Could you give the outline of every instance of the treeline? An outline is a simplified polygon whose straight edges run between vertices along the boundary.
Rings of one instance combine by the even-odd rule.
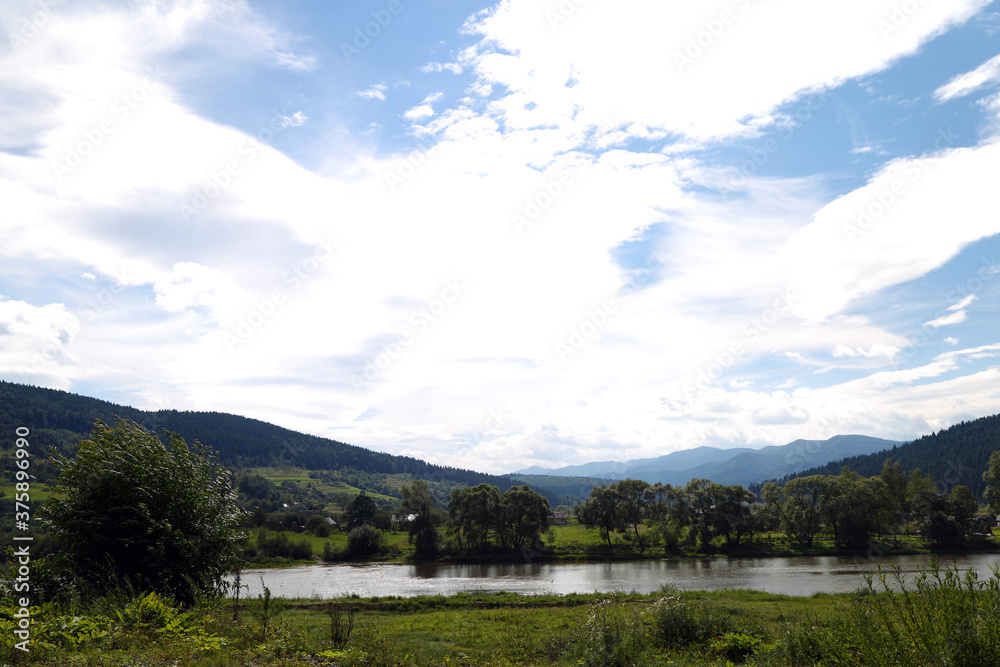
[[[630,479],[594,488],[586,500],[576,508],[581,524],[599,529],[610,547],[612,533],[618,533],[641,549],[660,544],[667,551],[692,549],[713,550],[721,539],[727,547],[738,548],[766,533],[783,532],[791,542],[808,549],[820,535],[831,539],[837,548],[856,550],[869,548],[886,537],[916,532],[940,548],[959,548],[988,534],[988,523],[980,524],[977,515],[979,504],[971,489],[960,484],[944,488],[918,470],[905,475],[898,461],[885,460],[880,473],[868,478],[846,468],[836,475],[810,475],[789,480],[783,485],[769,481],[758,496],[739,485],[723,485],[696,478],[682,487]],[[1000,451],[989,460],[988,471],[978,470],[994,512],[1000,502]]]
[[[981,473],[986,469],[990,455],[1000,448],[1000,414],[967,421],[963,421],[947,429],[921,437],[913,441],[884,452],[847,458],[775,480],[780,486],[794,477],[806,477],[816,475],[837,475],[842,468],[846,467],[865,477],[878,475],[887,457],[900,463],[902,470],[907,472],[919,469],[939,482],[949,486],[964,485],[978,498],[982,498],[985,488]],[[764,485],[760,484],[748,487],[758,494]]]

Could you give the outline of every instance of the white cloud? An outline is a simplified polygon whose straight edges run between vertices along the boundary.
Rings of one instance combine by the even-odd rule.
[[[944,326],[956,324],[963,322],[969,317],[965,308],[978,298],[973,294],[969,294],[959,302],[948,307],[947,310],[952,312],[949,314],[943,315],[929,321],[925,322],[923,326],[927,326],[937,328]]]
[[[793,234],[781,253],[791,289],[800,297],[792,310],[804,318],[821,320],[843,310],[852,300],[922,275],[956,255],[965,245],[1000,232],[1000,222],[984,213],[998,204],[988,175],[1000,167],[1000,143],[992,142],[972,148],[943,149],[927,156],[893,160],[864,186],[837,199],[817,211],[812,222]]]
[[[985,86],[1000,80],[1000,54],[987,61],[974,70],[954,77],[947,83],[934,91],[934,97],[939,102],[943,102],[967,95]]]
[[[175,313],[207,307],[219,321],[226,322],[230,321],[232,317],[221,314],[243,306],[248,297],[239,287],[231,275],[193,262],[180,262],[173,265],[171,272],[155,283],[156,303],[169,312]]]
[[[412,108],[403,113],[403,117],[412,120],[416,121],[435,116],[435,112],[431,106],[426,104],[422,104]]]
[[[890,359],[900,352],[900,348],[892,346],[876,345],[869,348],[855,347],[844,345],[837,345],[831,352],[833,357],[862,357],[866,358],[881,357],[885,357]]]
[[[924,323],[924,326],[927,326],[937,328],[960,323],[965,321],[968,317],[967,312],[963,310],[939,317]]]
[[[279,115],[277,118],[277,122],[280,128],[297,127],[301,126],[309,119],[300,110],[289,116]]]
[[[538,105],[532,113],[514,115],[515,108],[504,109],[509,121],[523,123],[596,124],[613,117],[702,139],[751,133],[761,124],[772,122],[774,109],[781,103],[882,69],[955,23],[966,21],[989,1],[970,0],[942,5],[926,4],[894,30],[883,29],[898,9],[896,2],[856,0],[825,6],[807,5],[789,0],[761,3],[738,2],[664,3],[651,0],[630,4],[628,12],[613,4],[591,4],[558,21],[549,16],[559,8],[541,7],[531,0],[505,0],[470,23],[468,29],[483,36],[483,43],[491,45],[465,57],[484,83],[505,85],[513,94],[507,100],[514,103],[519,93]],[[787,54],[806,54],[810,57],[789,58]]]
[[[52,303],[39,307],[20,300],[0,300],[0,370],[8,379],[20,382],[67,389],[71,386],[70,377],[77,362],[69,351],[80,330],[80,320],[61,303]]]
[[[958,311],[963,310],[978,298],[975,294],[969,294],[957,303],[952,305],[947,308],[950,311]]]
[[[430,62],[420,67],[420,71],[424,73],[439,73],[443,71],[447,71],[453,74],[458,75],[462,73],[463,69],[462,65],[458,63],[450,63]]]
[[[387,98],[385,93],[388,91],[388,86],[383,83],[378,84],[375,84],[366,90],[358,91],[356,95],[363,98],[372,99],[377,99],[384,102]]]
[[[80,327],[79,320],[65,309],[64,304],[49,304],[38,308],[23,301],[9,300],[0,302],[0,333],[27,337],[62,345],[71,342]]]

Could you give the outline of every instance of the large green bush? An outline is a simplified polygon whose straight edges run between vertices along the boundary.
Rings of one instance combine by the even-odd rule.
[[[239,526],[244,514],[231,487],[230,474],[207,448],[196,442],[191,446],[175,434],[167,434],[168,445],[133,421],[120,420],[114,429],[98,420],[89,440],[81,441],[75,459],[60,458],[59,494],[43,508],[42,517],[65,547],[59,556],[72,580],[103,591],[123,584],[137,591],[156,591],[184,602],[192,602],[199,593],[214,593],[224,589],[224,578],[236,565],[242,536]]]
[[[369,525],[363,525],[350,531],[347,542],[347,553],[350,558],[356,558],[372,556],[384,551],[387,547],[383,533],[379,530]]]

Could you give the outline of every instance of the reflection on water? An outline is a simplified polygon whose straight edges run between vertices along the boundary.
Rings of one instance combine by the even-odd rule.
[[[929,563],[930,556],[903,556],[875,559],[823,556],[815,557],[736,559],[670,559],[647,561],[599,563],[437,564],[406,565],[384,564],[299,566],[294,568],[244,571],[242,580],[252,597],[262,592],[262,581],[276,596],[325,598],[357,594],[363,597],[392,595],[405,596],[444,594],[473,590],[518,592],[523,594],[630,591],[645,593],[656,591],[663,583],[671,583],[680,589],[707,590],[742,588],[792,595],[810,595],[817,592],[850,592],[865,584],[863,574],[881,566],[885,569],[894,564],[910,574]],[[983,579],[991,575],[990,567],[1000,562],[998,555],[980,554],[942,560],[942,564],[953,563],[963,570],[975,569]]]

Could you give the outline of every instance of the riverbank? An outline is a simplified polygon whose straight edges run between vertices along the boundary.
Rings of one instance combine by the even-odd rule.
[[[369,665],[374,667],[440,665],[486,666],[553,665],[607,667],[622,665],[711,665],[744,664],[761,667],[832,664],[956,664],[989,667],[1000,662],[1000,618],[988,611],[1000,604],[1000,583],[995,578],[981,582],[931,568],[926,583],[905,597],[892,589],[892,576],[884,584],[875,577],[866,590],[854,593],[790,596],[743,590],[679,591],[668,586],[649,594],[595,594],[522,596],[507,592],[478,592],[404,598],[395,596],[281,600],[263,595],[250,599],[201,601],[193,609],[179,610],[152,595],[133,601],[103,599],[32,608],[32,651],[19,657],[18,664],[54,665],[231,666]],[[13,661],[9,620],[4,620],[4,660]]]

